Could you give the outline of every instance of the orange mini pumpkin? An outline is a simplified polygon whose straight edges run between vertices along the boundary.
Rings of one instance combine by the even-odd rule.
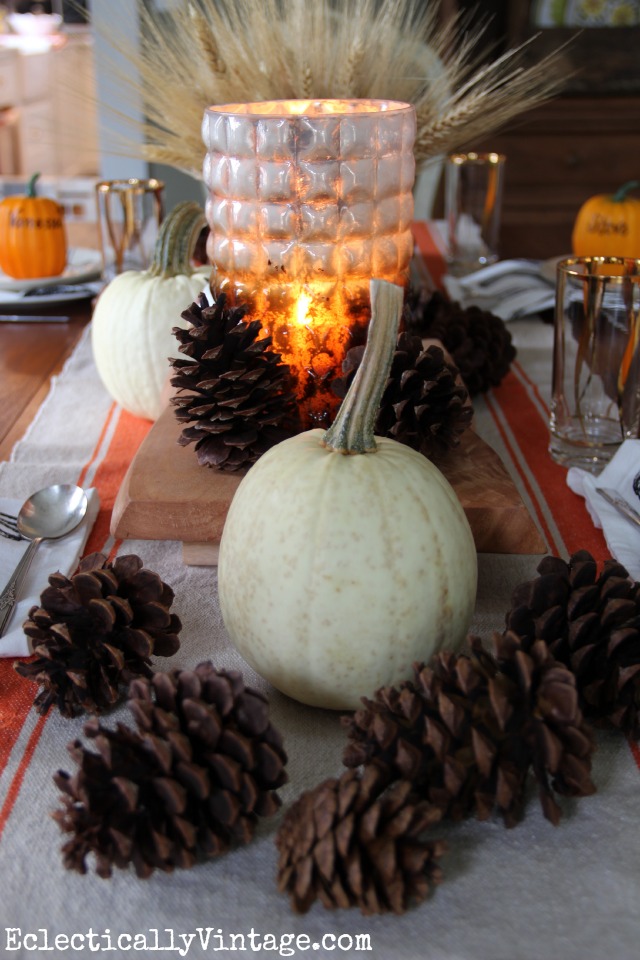
[[[39,174],[34,174],[28,184],[26,196],[6,197],[0,204],[0,267],[8,276],[18,279],[59,276],[65,268],[67,256],[66,238],[64,224],[63,209],[54,199],[36,196],[35,185]]]
[[[640,187],[640,181],[631,181],[621,186],[614,195],[597,195],[586,201],[580,209],[575,223],[572,238],[573,253],[577,256],[606,256],[640,258],[640,199],[628,196],[629,192]]]

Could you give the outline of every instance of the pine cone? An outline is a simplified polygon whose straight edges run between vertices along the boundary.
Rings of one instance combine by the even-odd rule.
[[[54,778],[63,795],[61,808],[53,814],[63,831],[74,835],[62,846],[65,867],[87,873],[86,856],[94,853],[98,875],[109,878],[113,866],[123,868],[132,862],[138,876],[146,879],[156,868],[168,872],[217,856],[234,844],[245,844],[252,838],[258,817],[272,816],[281,804],[275,790],[286,781],[286,757],[279,734],[269,721],[267,701],[262,695],[245,687],[239,672],[217,670],[209,663],[200,664],[195,670],[155,674],[151,680],[135,680],[130,687],[130,705],[138,728],[136,732],[119,723],[114,731],[106,729],[95,720],[85,725],[85,734],[95,741],[98,754],[85,749],[77,739],[68,748],[79,769],[74,776],[60,770]]]
[[[589,795],[594,789],[589,777],[592,740],[577,707],[574,679],[569,671],[555,662],[542,643],[516,656],[517,638],[510,638],[512,654],[507,670],[499,671],[496,659],[484,650],[479,639],[473,637],[471,656],[441,652],[430,667],[416,664],[414,681],[377,691],[373,700],[363,699],[364,708],[343,720],[351,740],[344,753],[344,765],[351,767],[378,761],[388,770],[390,779],[405,779],[446,817],[457,820],[473,815],[486,820],[495,809],[510,828],[522,818],[528,777],[531,768],[539,782],[544,815],[556,824],[561,814],[552,792],[576,796]]]
[[[122,689],[135,677],[150,675],[150,656],[172,656],[179,648],[180,619],[169,611],[175,595],[155,572],[144,569],[141,559],[134,555],[118,557],[111,565],[102,554],[94,553],[82,560],[76,573],[70,579],[58,572],[49,577],[49,585],[40,596],[40,605],[31,608],[23,629],[32,642],[35,660],[15,662],[15,669],[23,677],[37,681],[42,687],[33,704],[43,715],[53,703],[65,717],[72,717],[83,712],[99,714],[113,706],[120,698]]]
[[[188,329],[174,328],[173,332],[180,344],[179,351],[190,359],[171,359],[174,374],[170,383],[181,391],[171,399],[179,423],[194,424],[184,428],[178,441],[182,446],[195,442],[196,455],[201,465],[231,471],[251,466],[267,449],[294,433],[292,425],[296,407],[289,367],[281,362],[280,355],[271,351],[271,337],[260,337],[261,325],[257,320],[245,321],[246,307],[225,308],[225,296],[221,293],[214,306],[209,306],[203,293],[181,316],[191,324]]]
[[[544,640],[556,659],[566,665],[575,675],[583,712],[589,720],[600,723],[608,722],[635,739],[640,738],[640,584],[633,582],[624,567],[614,560],[607,560],[599,576],[594,558],[585,550],[572,555],[569,562],[550,556],[543,559],[538,567],[539,577],[516,588],[512,598],[512,608],[506,615],[507,628],[517,634],[525,650],[537,639]]]
[[[317,897],[327,909],[358,907],[364,915],[405,912],[411,902],[422,902],[428,895],[432,886],[440,882],[442,874],[437,862],[445,850],[443,842],[420,839],[420,835],[440,818],[438,811],[411,795],[411,786],[407,782],[396,784],[385,793],[386,777],[374,764],[360,776],[354,771],[347,771],[336,779],[329,779],[302,795],[285,814],[276,838],[279,855],[278,884],[280,891],[289,893],[293,909],[299,913],[307,912]]]
[[[529,752],[533,772],[538,782],[541,804],[545,815],[554,825],[559,822],[561,811],[553,795],[580,797],[593,794],[595,789],[590,776],[592,754],[595,747],[592,732],[583,719],[574,675],[555,659],[543,641],[538,641],[525,648],[515,633],[508,631],[504,635],[494,634],[495,655],[500,666],[500,676],[506,676],[511,683],[516,696],[511,701],[512,707],[522,715],[522,734]]]
[[[462,308],[459,303],[447,300],[441,293],[413,289],[408,292],[406,318],[408,331],[424,338],[439,339],[451,355],[471,396],[487,391],[491,387],[498,386],[509,370],[516,353],[510,333],[501,318],[476,306]]]
[[[396,349],[375,426],[376,435],[389,437],[407,445],[429,457],[455,447],[459,442],[460,436],[471,423],[473,412],[467,389],[457,380],[458,372],[454,365],[447,362],[443,350],[435,344],[424,350],[421,339],[402,332],[398,338]],[[348,351],[343,366],[343,377],[337,379],[332,386],[337,396],[344,397],[361,362],[365,347],[354,347]]]

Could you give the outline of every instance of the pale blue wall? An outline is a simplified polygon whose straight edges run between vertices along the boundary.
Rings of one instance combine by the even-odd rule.
[[[109,151],[113,146],[112,131],[117,130],[130,140],[135,134],[128,125],[119,124],[116,118],[119,103],[122,98],[115,75],[114,63],[119,71],[124,71],[130,76],[134,68],[125,57],[119,56],[104,38],[114,36],[124,36],[134,44],[139,33],[136,0],[91,0],[90,5],[91,22],[94,29],[96,75],[100,152],[100,175],[105,179],[112,179],[148,176],[148,166],[144,160],[119,155]],[[126,113],[134,117],[141,117],[141,107],[129,98]]]
[[[164,165],[150,164],[133,156],[122,156],[110,150],[110,133],[117,125],[115,118],[122,93],[112,78],[114,51],[105,38],[112,36],[125,36],[134,44],[138,34],[137,0],[90,0],[91,18],[95,36],[96,74],[100,136],[100,175],[105,179],[154,176],[166,183],[165,200],[167,209],[171,209],[179,201],[189,199],[203,202],[204,197],[202,184],[190,177]],[[142,118],[142,104],[132,103],[129,97],[127,114]],[[126,58],[120,56],[117,60],[118,70],[126,71],[130,75],[133,68]],[[158,11],[169,9],[175,0],[155,0],[155,6]],[[122,132],[130,141],[133,135],[131,127],[122,124]]]

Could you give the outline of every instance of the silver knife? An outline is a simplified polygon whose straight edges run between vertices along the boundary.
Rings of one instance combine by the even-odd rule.
[[[596,492],[612,505],[624,516],[633,523],[640,527],[640,513],[633,508],[623,497],[618,494],[616,490],[609,488],[596,487]]]
[[[0,322],[45,322],[49,323],[54,322],[68,322],[71,317],[64,315],[39,315],[24,313],[26,314],[0,314]]]

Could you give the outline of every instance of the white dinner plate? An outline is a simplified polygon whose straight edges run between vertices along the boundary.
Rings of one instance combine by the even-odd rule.
[[[67,266],[60,276],[23,279],[12,278],[0,271],[0,292],[8,292],[21,293],[36,287],[60,283],[69,284],[81,283],[99,276],[102,269],[102,260],[100,251],[89,248],[69,248],[67,258]]]
[[[37,312],[38,308],[96,297],[103,287],[102,281],[95,281],[80,284],[68,285],[62,289],[58,289],[54,286],[49,292],[41,294],[24,296],[26,292],[0,291],[0,310],[10,308],[12,313],[28,312]]]

